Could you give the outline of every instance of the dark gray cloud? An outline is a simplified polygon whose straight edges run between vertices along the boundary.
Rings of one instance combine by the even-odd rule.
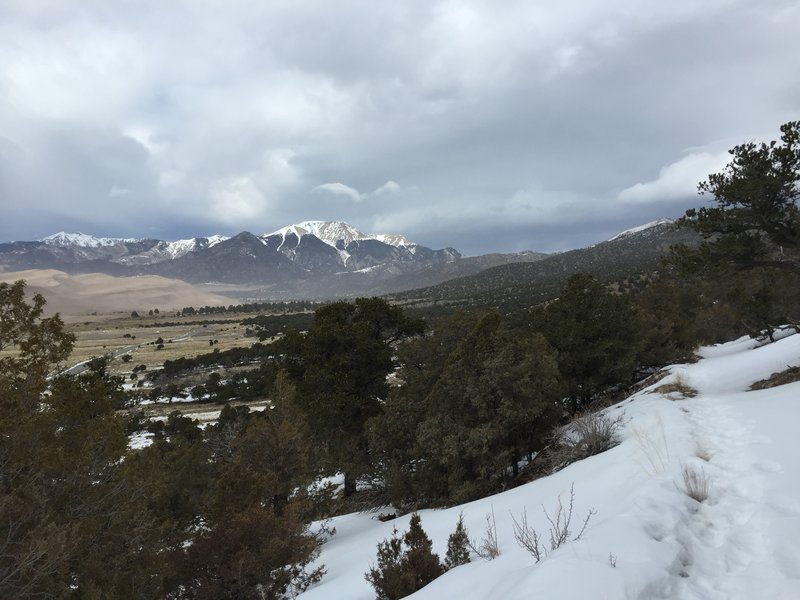
[[[455,247],[468,254],[492,251],[562,250],[606,239],[615,232],[663,216],[673,217],[699,201],[693,194],[697,181],[724,164],[727,148],[744,139],[775,138],[779,123],[800,117],[799,8],[796,2],[731,0],[655,2],[630,0],[526,2],[409,1],[397,3],[294,1],[83,3],[7,0],[0,10],[0,239],[29,239],[65,229],[104,235],[145,235],[170,239],[215,233],[266,232],[295,221],[339,218],[371,232],[397,232],[426,245]]]

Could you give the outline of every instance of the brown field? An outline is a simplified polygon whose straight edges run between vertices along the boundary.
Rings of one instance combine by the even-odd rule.
[[[110,359],[108,370],[130,382],[132,368],[144,364],[147,372],[160,368],[165,361],[208,353],[216,349],[221,352],[232,348],[252,345],[258,338],[244,336],[246,327],[238,323],[245,317],[252,317],[255,313],[227,313],[211,315],[177,316],[175,311],[185,306],[228,305],[238,302],[229,298],[202,292],[183,282],[156,277],[116,278],[98,274],[71,276],[50,269],[0,274],[0,281],[26,280],[28,294],[41,293],[48,302],[46,314],[61,313],[68,331],[74,334],[76,339],[72,354],[62,367],[75,374],[83,370],[81,363],[95,357],[105,356]],[[176,403],[141,406],[147,416],[162,416],[177,409],[203,422],[215,419],[223,405],[213,404]],[[176,382],[184,388],[204,382],[208,373],[196,373],[179,378]],[[263,409],[265,400],[250,402],[252,409]],[[243,367],[221,369],[222,374],[235,372]],[[158,350],[156,342],[159,337],[163,339],[163,348]],[[0,354],[12,354],[16,351],[9,347]],[[131,360],[123,361],[124,355],[131,355]],[[160,311],[150,316],[149,310]],[[130,315],[135,309],[139,316]]]
[[[28,293],[41,293],[47,301],[46,312],[52,314],[58,312],[69,322],[94,313],[105,314],[107,318],[135,311],[146,314],[157,307],[161,313],[173,312],[187,306],[218,306],[238,303],[231,298],[203,291],[183,281],[156,276],[118,277],[95,273],[91,274],[70,275],[56,270],[30,270],[14,272],[0,273],[0,282],[11,282],[21,279],[26,280]]]
[[[145,364],[148,371],[162,365],[165,360],[173,360],[184,356],[191,357],[218,349],[222,351],[239,346],[249,346],[257,339],[244,337],[245,327],[236,322],[245,315],[227,314],[208,316],[178,317],[170,315],[144,316],[136,318],[100,314],[88,317],[84,321],[68,323],[67,329],[76,335],[76,341],[69,363],[73,365],[96,356],[114,355],[110,366],[113,373],[128,374],[135,365]],[[206,319],[222,321],[226,323],[201,325],[197,323]],[[164,349],[158,350],[155,342],[160,336],[163,340]],[[129,353],[133,359],[126,363],[120,357]],[[164,322],[176,323],[168,326],[152,326]],[[208,342],[218,340],[212,347]]]

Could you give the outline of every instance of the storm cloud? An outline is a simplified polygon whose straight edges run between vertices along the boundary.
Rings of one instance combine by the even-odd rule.
[[[260,234],[303,219],[345,220],[365,231],[401,234],[432,247],[454,246],[466,254],[494,251],[561,250],[597,242],[623,229],[663,216],[674,217],[703,201],[695,192],[697,182],[726,163],[726,149],[743,140],[776,139],[779,124],[800,117],[800,4],[788,1],[707,0],[577,2],[348,1],[82,2],[7,0],[0,7],[0,240],[33,239],[64,229],[108,236],[147,236],[171,239],[247,230]]]

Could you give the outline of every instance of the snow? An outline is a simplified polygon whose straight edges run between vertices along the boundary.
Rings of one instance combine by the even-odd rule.
[[[191,239],[178,240],[165,243],[164,252],[170,259],[174,259],[179,258],[195,250],[199,247],[198,240],[203,238],[193,238]],[[210,248],[219,243],[230,238],[220,235],[214,235],[207,238],[208,242],[206,247]]]
[[[662,225],[673,224],[674,220],[666,218],[660,218],[654,221],[624,231],[619,233],[606,241],[612,241],[622,237],[648,230],[654,227]]]
[[[63,231],[46,237],[40,240],[48,245],[59,246],[73,246],[95,248],[107,246],[113,246],[120,243],[133,243],[141,241],[139,238],[107,238],[103,237],[99,238],[91,235],[80,233],[68,233]]]
[[[304,235],[313,235],[330,246],[336,247],[338,241],[343,240],[345,245],[357,240],[377,240],[393,246],[414,246],[413,242],[398,234],[366,234],[347,223],[339,221],[317,221],[307,221],[283,227],[269,234],[264,234],[264,238],[275,235],[281,235],[284,240],[287,235],[293,234],[300,238]]]
[[[167,243],[165,250],[169,257],[173,259],[183,256],[197,248],[196,239],[179,240]]]
[[[40,240],[49,245],[66,247],[70,246],[88,248],[96,248],[112,246],[123,243],[133,243],[143,241],[138,238],[116,238],[96,237],[89,234],[60,232],[46,237]],[[178,258],[197,248],[197,238],[180,240],[159,243],[159,249],[163,248],[163,254],[172,259]],[[207,247],[211,247],[230,238],[220,235],[209,236]]]
[[[613,418],[624,414],[620,445],[604,453],[579,462],[555,474],[491,497],[448,509],[420,511],[423,526],[441,557],[461,512],[472,539],[483,536],[486,513],[495,513],[501,555],[493,561],[477,560],[448,572],[412,596],[413,599],[490,599],[557,598],[561,600],[657,598],[688,600],[768,599],[793,600],[800,598],[800,477],[796,439],[800,417],[800,382],[765,390],[749,391],[750,384],[800,362],[800,335],[790,335],[768,345],[745,338],[726,344],[702,349],[697,363],[671,366],[667,377],[604,412]],[[410,514],[382,524],[375,514],[347,514],[331,520],[338,533],[323,546],[319,560],[328,570],[322,581],[301,595],[305,600],[339,598],[370,600],[376,596],[363,575],[376,560],[376,544],[391,535],[393,527],[407,531]],[[548,525],[542,506],[552,514],[559,497],[567,501],[572,484],[575,491],[574,533],[590,508],[596,510],[582,539],[564,544],[539,563],[513,541],[512,518],[527,510],[529,523],[547,538]],[[709,498],[700,504],[684,493],[683,468],[704,474],[709,484]],[[655,390],[678,378],[698,391],[698,396],[671,399]]]
[[[207,238],[208,242],[207,247],[209,248],[229,239],[229,236],[217,235],[212,235]]]
[[[141,401],[139,405],[146,405],[157,404],[191,403],[200,401],[204,398],[197,398],[190,394],[185,394],[187,396],[161,397],[154,401],[149,399]]]
[[[152,445],[154,435],[147,431],[142,431],[131,434],[129,437],[128,447],[133,450],[142,449]]]

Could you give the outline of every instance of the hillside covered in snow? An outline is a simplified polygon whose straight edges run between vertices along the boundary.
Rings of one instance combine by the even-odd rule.
[[[800,381],[753,391],[751,384],[800,364],[800,335],[790,335],[767,345],[747,338],[700,349],[697,363],[670,366],[665,377],[603,412],[612,420],[620,418],[619,445],[603,453],[575,463],[554,474],[488,498],[442,510],[421,510],[422,525],[433,542],[433,549],[444,559],[448,537],[462,513],[471,538],[478,540],[485,535],[487,515],[494,514],[500,555],[492,561],[473,557],[471,563],[450,570],[411,597],[417,599],[508,600],[536,598],[564,600],[658,598],[719,600],[738,599],[792,600],[800,598],[800,469],[797,459],[797,424],[800,420]],[[376,545],[397,530],[407,531],[410,514],[385,523],[377,519],[377,513],[357,513],[337,517],[329,523],[337,532],[323,547],[319,561],[328,571],[319,583],[300,596],[304,599],[372,599],[376,595],[363,576],[376,561]],[[528,525],[543,537],[543,547],[548,550],[550,523],[561,501],[565,511],[573,485],[575,505],[570,537],[576,536],[587,513],[594,511],[581,538],[552,551],[539,562],[515,542],[514,525],[527,513]]]

